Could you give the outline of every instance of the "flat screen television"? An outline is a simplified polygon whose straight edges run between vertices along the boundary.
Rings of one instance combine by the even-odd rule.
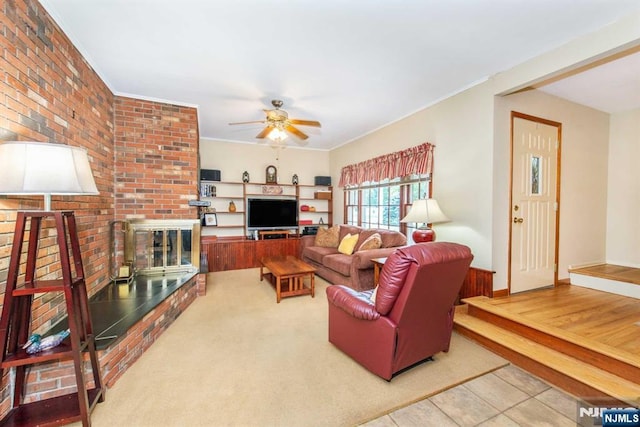
[[[296,199],[278,199],[256,198],[249,198],[247,201],[247,228],[251,230],[291,229],[297,228],[298,224],[298,204]]]

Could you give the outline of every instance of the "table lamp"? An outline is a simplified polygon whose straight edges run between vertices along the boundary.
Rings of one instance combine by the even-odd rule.
[[[400,222],[405,223],[423,223],[423,225],[415,230],[412,234],[413,241],[416,243],[435,241],[435,232],[430,226],[430,224],[441,223],[450,221],[448,217],[443,213],[435,199],[430,198],[428,199],[421,199],[414,201],[409,212]]]
[[[51,195],[64,195],[99,194],[91,170],[86,150],[82,148],[62,144],[22,141],[9,141],[0,144],[0,194],[13,195],[44,195],[44,211],[51,211]]]

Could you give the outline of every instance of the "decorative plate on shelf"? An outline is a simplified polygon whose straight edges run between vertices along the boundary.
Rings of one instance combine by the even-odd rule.
[[[262,193],[266,195],[278,195],[282,194],[283,190],[284,189],[280,186],[276,185],[263,185],[262,188]]]

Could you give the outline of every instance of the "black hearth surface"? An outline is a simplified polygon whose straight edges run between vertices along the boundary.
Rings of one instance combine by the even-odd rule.
[[[196,272],[181,272],[162,275],[138,275],[129,283],[111,283],[99,291],[89,299],[89,306],[94,334],[96,338],[96,346],[98,350],[105,349],[126,334],[128,330],[180,287],[196,276]],[[48,332],[55,333],[69,327],[65,318]]]
[[[103,349],[125,334],[129,328],[140,320],[174,292],[197,274],[192,272],[186,272],[161,275],[136,276],[131,283],[112,283],[101,290],[90,299],[89,304],[96,341],[97,350]]]

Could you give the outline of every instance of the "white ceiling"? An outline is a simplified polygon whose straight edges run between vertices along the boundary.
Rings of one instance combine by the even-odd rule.
[[[640,10],[639,0],[228,0],[40,0],[45,7],[115,94],[198,106],[201,138],[256,143],[255,135],[262,129],[261,125],[228,126],[229,122],[261,120],[272,99],[282,99],[290,117],[321,121],[322,129],[300,127],[310,136],[307,147],[326,149],[339,146],[485,80],[490,76]],[[561,82],[545,88],[560,96],[571,97]],[[606,105],[594,107],[609,110]]]
[[[539,88],[541,90],[559,97],[603,111],[611,113],[617,113],[640,108],[640,51],[615,60],[564,79]]]

